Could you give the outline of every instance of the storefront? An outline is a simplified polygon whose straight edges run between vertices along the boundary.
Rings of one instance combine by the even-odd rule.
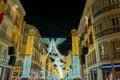
[[[102,65],[101,68],[102,68],[103,80],[113,80],[112,68],[111,64],[107,64],[109,65]],[[116,80],[120,80],[120,64],[114,64],[115,72]]]
[[[91,79],[94,80],[98,80],[98,76],[97,71],[98,71],[96,67],[92,69],[91,70]]]
[[[4,80],[9,80],[10,72],[10,68],[6,68],[5,71],[4,76]]]
[[[0,67],[0,79],[2,79],[3,69],[3,67]]]

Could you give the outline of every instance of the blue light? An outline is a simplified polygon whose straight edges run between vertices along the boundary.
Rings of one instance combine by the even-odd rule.
[[[70,68],[68,68],[68,74],[67,78],[68,80],[72,79],[72,69]]]
[[[79,56],[73,56],[73,78],[81,78],[80,75],[80,65],[79,62],[80,64],[79,60]]]
[[[31,56],[25,56],[25,57],[23,65],[23,73],[22,78],[30,78],[30,74],[31,62]]]
[[[104,68],[111,68],[113,66],[110,65],[104,65],[100,67]],[[120,69],[120,64],[116,65],[114,65],[115,68],[118,68],[119,67]]]
[[[45,79],[45,66],[43,66],[42,69],[42,75],[41,79],[45,80],[43,79]]]

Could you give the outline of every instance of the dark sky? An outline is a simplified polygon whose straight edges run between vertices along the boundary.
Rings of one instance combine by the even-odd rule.
[[[50,38],[55,37],[55,38],[59,37],[63,37],[67,38],[67,40],[61,44],[60,44],[58,48],[59,50],[62,54],[66,54],[69,49],[71,49],[71,30],[74,28],[76,28],[77,30],[79,22],[83,12],[84,6],[86,0],[73,0],[75,1],[71,0],[72,1],[68,0],[66,1],[58,0],[54,1],[50,0],[46,1],[48,0],[20,0],[26,12],[25,21],[29,24],[34,25],[39,31],[42,37],[48,37]]]

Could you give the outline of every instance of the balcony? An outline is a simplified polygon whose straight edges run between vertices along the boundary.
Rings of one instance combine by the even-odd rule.
[[[117,51],[113,53],[114,57],[113,56],[114,59],[119,58],[120,58],[120,51]]]
[[[120,51],[116,51],[114,52],[113,53],[111,58],[110,55],[111,54],[107,54],[101,55],[101,58],[100,56],[101,61],[106,60],[115,59],[119,59],[120,57]]]
[[[105,55],[101,55],[100,60],[101,58],[101,61],[105,60],[109,60],[110,59],[109,54],[103,54]]]

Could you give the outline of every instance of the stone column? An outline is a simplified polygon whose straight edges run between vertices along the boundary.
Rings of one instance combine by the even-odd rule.
[[[103,80],[102,69],[101,70],[99,66],[98,65],[97,72],[98,76],[98,80]]]
[[[108,46],[107,47],[107,51],[109,55],[109,58],[112,59],[114,58],[113,52],[114,54],[113,46],[112,42],[108,42],[107,44]]]
[[[111,61],[112,70],[113,80],[116,80],[116,75],[114,65],[113,61]]]

